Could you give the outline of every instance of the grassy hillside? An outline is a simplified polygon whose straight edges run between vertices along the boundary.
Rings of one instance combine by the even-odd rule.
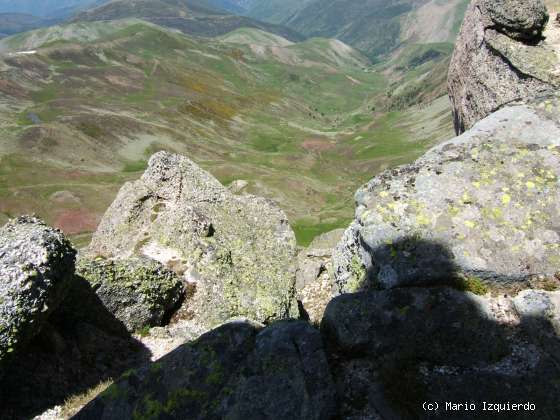
[[[382,67],[370,65],[365,56],[337,40],[315,39],[298,44],[257,30],[244,29],[216,40],[196,39],[136,19],[114,22],[82,23],[36,31],[0,41],[0,69],[3,75],[0,85],[0,223],[19,213],[36,212],[71,235],[78,244],[84,244],[123,182],[139,177],[150,154],[162,149],[187,155],[227,184],[239,178],[250,182],[246,191],[274,198],[286,210],[301,244],[307,244],[316,234],[346,225],[353,215],[353,194],[359,185],[387,167],[412,160],[436,142],[453,134],[447,98],[438,99],[427,106],[386,110],[382,107],[391,81]]]

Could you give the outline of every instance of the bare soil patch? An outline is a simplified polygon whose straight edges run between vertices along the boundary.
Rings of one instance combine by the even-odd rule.
[[[315,137],[311,137],[306,139],[303,143],[303,148],[308,151],[319,153],[325,151],[332,150],[336,145],[331,140],[327,138]]]
[[[68,235],[72,235],[85,232],[90,232],[95,231],[99,222],[99,217],[91,211],[81,208],[83,209],[75,209],[65,210],[60,213],[54,223],[55,227],[60,229]]]

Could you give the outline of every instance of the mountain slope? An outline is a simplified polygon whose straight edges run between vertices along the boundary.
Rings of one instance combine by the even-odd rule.
[[[246,5],[246,14],[257,19],[278,24],[288,24],[292,18],[305,9],[305,7],[317,0],[254,0]]]
[[[392,51],[405,42],[453,42],[469,0],[366,0],[362,1],[342,0],[314,0],[291,2],[276,0],[263,0],[252,4],[248,11],[248,15],[264,20],[285,25],[307,36],[316,36],[337,38],[359,49],[372,58]]]
[[[113,0],[113,1],[85,11],[76,15],[72,21],[85,21],[114,20],[126,18],[140,18],[162,26],[178,29],[187,34],[205,36],[220,36],[241,27],[257,28],[297,41],[302,39],[301,35],[285,27],[268,23],[263,23],[247,17],[229,14],[224,10],[219,10],[213,7],[228,6],[216,0]]]
[[[245,29],[219,39],[196,39],[138,20],[104,22],[84,22],[20,34],[0,42],[0,222],[16,213],[36,212],[77,238],[94,230],[99,219],[124,181],[137,177],[150,154],[162,149],[187,155],[226,184],[240,178],[249,182],[246,191],[276,199],[286,211],[303,245],[319,233],[344,226],[353,215],[353,191],[366,180],[388,166],[410,161],[431,145],[453,133],[448,101],[444,98],[426,107],[383,112],[379,106],[388,82],[383,72],[373,70],[365,56],[337,40],[314,39],[298,44],[257,30]]]

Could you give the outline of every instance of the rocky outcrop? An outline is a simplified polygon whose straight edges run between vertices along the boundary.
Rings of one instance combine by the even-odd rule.
[[[319,332],[302,322],[283,321],[263,330],[249,323],[230,323],[204,335],[193,343],[184,345],[150,366],[129,372],[76,416],[77,420],[97,419],[151,418],[183,419],[187,418],[230,419],[266,418],[271,419],[330,419],[336,415],[335,392]]]
[[[339,229],[321,235],[314,239],[312,243],[305,249],[301,250],[298,255],[298,267],[296,273],[296,282],[297,298],[303,313],[314,324],[319,324],[328,303],[332,298],[338,295],[336,288],[333,285],[332,250],[340,240],[344,233],[344,229]]]
[[[126,326],[130,332],[135,332],[147,327],[161,326],[181,300],[184,292],[182,283],[175,273],[163,267],[161,263],[148,259],[133,259],[109,260],[99,259],[91,261],[87,260],[80,260],[77,267],[77,272],[89,282],[107,309]]]
[[[557,96],[507,107],[491,115],[465,134],[434,148],[414,163],[382,173],[357,192],[356,220],[338,246],[334,256],[335,274],[338,283],[344,285],[359,283],[360,287],[392,288],[402,286],[437,284],[451,280],[459,275],[477,278],[495,287],[520,288],[535,275],[551,276],[560,271],[559,248],[560,174],[560,102]]]
[[[74,275],[75,252],[62,233],[47,226],[39,219],[32,217],[21,217],[0,228],[0,361],[39,334],[45,322],[65,297],[69,283]]]
[[[514,101],[533,98],[560,87],[560,63],[558,51],[542,38],[549,17],[543,0],[473,0],[468,10],[458,39],[449,70],[448,88],[452,104],[457,134],[461,134],[479,121],[505,105]]]
[[[181,275],[188,282],[196,287],[196,292],[187,301],[189,316],[207,329],[236,316],[242,316],[262,322],[298,315],[294,297],[295,269],[294,261],[296,249],[295,236],[283,212],[269,200],[247,195],[234,195],[214,178],[185,157],[162,152],[150,158],[148,169],[140,180],[125,185],[103,218],[87,252],[90,257],[125,258],[144,256],[157,260]]]
[[[531,418],[556,419],[560,413],[555,397],[560,391],[560,386],[557,380],[560,370],[557,358],[560,308],[560,292],[526,291],[513,298],[484,298],[447,288],[405,288],[388,291],[365,292],[340,296],[329,304],[321,326],[337,388],[341,393],[340,418],[408,419],[417,418],[451,418],[456,419],[487,418]],[[501,413],[484,410],[483,402],[525,404],[514,411],[504,405]],[[473,403],[470,409],[458,408],[452,404],[466,402]],[[426,411],[426,403],[433,403],[432,411]]]

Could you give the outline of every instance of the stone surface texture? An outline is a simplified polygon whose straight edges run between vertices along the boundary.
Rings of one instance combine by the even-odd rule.
[[[356,219],[335,251],[333,258],[337,284],[390,288],[407,285],[436,284],[450,280],[458,274],[477,277],[492,284],[506,286],[525,281],[536,275],[552,276],[560,270],[560,237],[558,232],[560,193],[560,103],[557,96],[506,107],[480,122],[467,133],[434,148],[414,163],[387,171],[376,177],[356,193]]]
[[[282,210],[270,200],[248,195],[234,195],[211,175],[183,156],[160,152],[150,159],[148,168],[140,180],[126,184],[104,216],[87,252],[88,257],[125,258],[143,256],[157,260],[183,277],[184,281],[194,286],[197,291],[186,302],[190,316],[206,328],[211,328],[234,316],[242,316],[262,322],[298,315],[295,293],[295,267],[296,245],[295,236]]]
[[[505,105],[514,101],[536,97],[557,89],[560,85],[560,62],[557,45],[543,39],[543,34],[549,19],[546,7],[542,0],[473,0],[470,5],[457,41],[449,70],[448,87],[453,109],[457,134],[461,134],[479,121]]]
[[[9,354],[15,352],[19,346],[24,344],[38,334],[49,316],[63,300],[74,274],[75,251],[62,233],[49,227],[37,218],[24,216],[10,222],[0,229],[0,361]]]

